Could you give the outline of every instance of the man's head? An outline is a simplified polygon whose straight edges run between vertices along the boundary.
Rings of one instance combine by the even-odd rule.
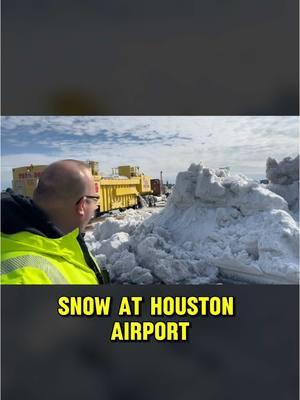
[[[33,200],[65,234],[78,227],[82,233],[89,221],[93,216],[97,207],[97,199],[98,195],[95,191],[95,186],[93,177],[88,166],[84,162],[73,160],[62,160],[49,165],[44,171],[40,177],[38,185],[33,194]]]

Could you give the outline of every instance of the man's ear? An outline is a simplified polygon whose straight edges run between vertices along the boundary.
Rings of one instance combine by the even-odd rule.
[[[82,216],[83,214],[84,216],[84,199],[81,199],[79,203],[76,206],[76,210],[78,214]]]

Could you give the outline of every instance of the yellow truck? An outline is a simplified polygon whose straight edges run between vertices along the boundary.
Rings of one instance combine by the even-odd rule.
[[[102,213],[117,209],[123,209],[131,207],[138,207],[141,203],[141,198],[144,198],[147,204],[151,203],[152,193],[150,182],[151,178],[140,172],[139,167],[126,166],[122,166],[113,169],[113,175],[109,177],[101,176],[99,172],[99,163],[95,161],[87,161],[93,175],[95,183],[95,191],[99,194],[98,213]],[[13,176],[12,187],[15,193],[23,195],[32,198],[33,192],[38,182],[38,180],[46,165],[31,165],[13,169]]]

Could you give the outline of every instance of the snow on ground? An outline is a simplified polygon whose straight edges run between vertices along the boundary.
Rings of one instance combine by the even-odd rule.
[[[145,284],[159,283],[172,284],[188,284],[217,283],[224,279],[257,283],[299,283],[299,258],[298,254],[299,236],[298,224],[290,213],[286,199],[241,175],[231,176],[228,171],[208,169],[201,165],[192,164],[188,170],[178,174],[175,187],[164,208],[129,210],[115,217],[109,217],[103,222],[97,223],[93,232],[89,232],[86,236],[87,243],[98,261],[108,269],[113,282],[122,283]]]

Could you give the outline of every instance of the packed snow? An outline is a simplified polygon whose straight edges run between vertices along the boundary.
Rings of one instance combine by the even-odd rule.
[[[278,163],[275,159],[271,158],[267,158],[266,173],[267,178],[271,183],[285,185],[291,184],[296,181],[299,181],[299,155],[293,159],[289,157],[284,158],[283,160]]]
[[[295,214],[296,219],[298,217],[299,209],[299,155],[293,159],[289,157],[285,158],[279,163],[274,159],[268,157],[266,168],[266,175],[270,183],[266,185],[266,188],[272,191],[282,197],[287,201],[290,211]]]
[[[194,284],[232,282],[287,284],[299,283],[299,228],[294,214],[290,211],[285,189],[283,195],[276,194],[273,186],[272,190],[241,175],[231,175],[229,171],[205,168],[202,164],[192,164],[188,170],[177,175],[176,184],[164,208],[146,208],[138,210],[129,210],[116,216],[108,217],[103,221],[95,224],[93,232],[88,232],[86,236],[87,243],[97,260],[109,270],[112,282],[128,284]],[[269,180],[272,175],[270,185],[297,185],[297,174],[290,168],[283,168],[283,164],[278,164],[281,172],[274,168],[275,163],[269,162]],[[291,195],[293,208],[295,198]]]

